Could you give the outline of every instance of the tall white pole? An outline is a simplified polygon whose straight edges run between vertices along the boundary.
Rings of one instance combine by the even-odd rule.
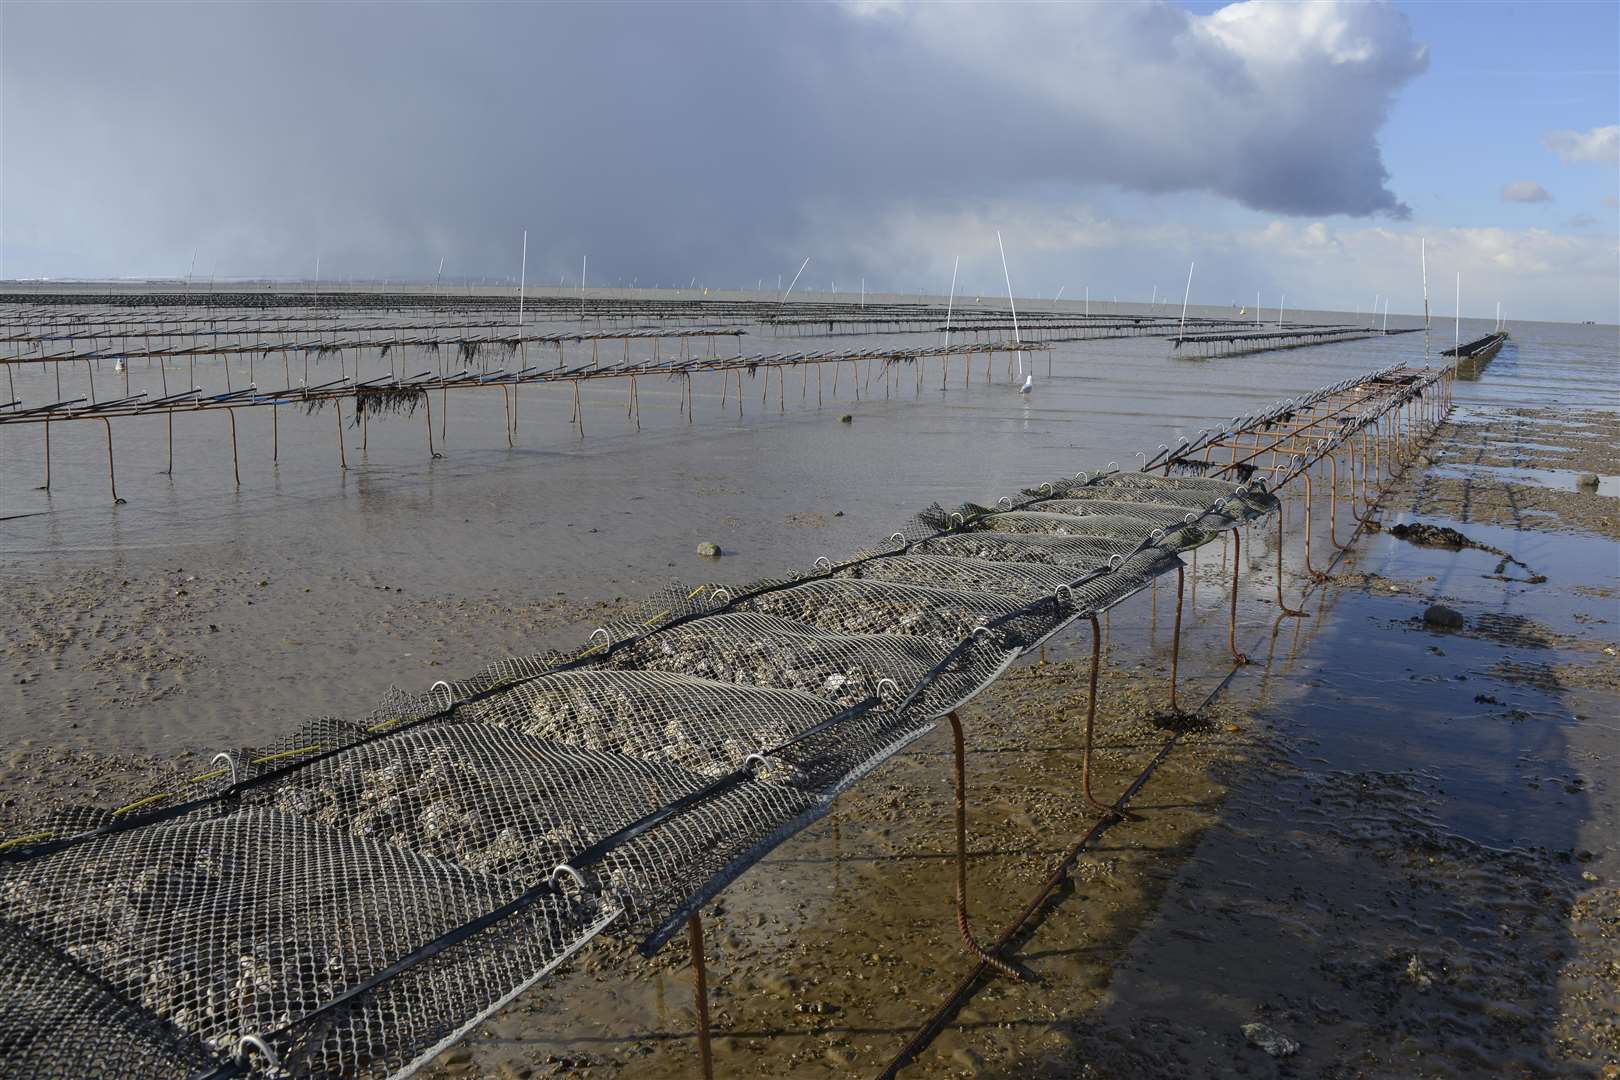
[[[526,287],[526,255],[527,233],[525,228],[522,237],[522,252],[520,266],[520,298],[518,326],[519,339],[521,343],[522,330],[524,322],[524,307]]]
[[[1382,325],[1383,332],[1387,334],[1388,313],[1389,305],[1389,298],[1385,296],[1384,301],[1383,326]]]
[[[1152,294],[1150,300],[1150,311],[1156,308],[1157,294],[1157,288],[1155,283],[1152,288]]]
[[[786,291],[782,294],[782,298],[779,302],[779,314],[781,308],[803,271],[807,266],[809,261],[809,257],[806,258],[790,283]]]
[[[1179,331],[1177,336],[1184,336],[1185,332],[1185,325],[1188,303],[1190,296],[1190,288],[1195,262],[1190,262],[1189,267],[1189,273],[1186,286],[1184,293],[1184,301]]]
[[[861,284],[860,303],[861,309],[864,309],[865,285],[864,277],[860,278]]]
[[[1460,356],[1460,270],[1456,275],[1456,291],[1454,305],[1455,354]]]
[[[1088,319],[1089,317],[1089,285],[1087,285],[1085,289],[1085,314]]]
[[[1257,290],[1255,310],[1255,322],[1257,329],[1261,324],[1261,316],[1260,312],[1261,304],[1261,291]]]
[[[1424,308],[1424,342],[1425,346],[1424,353],[1425,366],[1427,365],[1430,347],[1430,311],[1426,264],[1426,238],[1420,238],[1420,262],[1422,274],[1422,281]]]
[[[581,319],[583,322],[585,318],[586,298],[586,277],[588,262],[588,255],[584,255],[582,259],[581,290],[580,292],[581,300]]]
[[[1000,232],[997,230],[998,247],[1000,251],[1004,269],[1004,277],[1007,286],[1015,336],[1015,345],[1021,345],[1021,337],[1019,333],[1016,310],[1004,248]],[[1021,349],[1017,349],[1016,353],[1018,364],[1018,371],[1020,376],[1024,375]]]
[[[1282,326],[1284,306],[1286,298],[1286,294],[1282,292],[1279,302],[1279,311],[1277,327],[1280,330]]]
[[[953,267],[953,274],[951,283],[950,296],[948,302],[947,319],[944,337],[944,345],[948,347],[952,311],[954,306],[954,292],[959,268],[960,256],[957,254]]]
[[[1370,313],[1375,319],[1378,312],[1380,295],[1376,292]]]
[[[1054,298],[1054,303],[1061,299],[1062,294],[1066,288],[1066,285],[1061,286]]]
[[[1495,319],[1494,332],[1500,332],[1501,322],[1501,308],[1500,299],[1496,303],[1496,315]]]

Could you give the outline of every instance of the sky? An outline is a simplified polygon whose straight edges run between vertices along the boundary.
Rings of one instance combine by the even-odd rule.
[[[1110,301],[1181,295],[1193,262],[1192,303],[1355,311],[1388,300],[1393,313],[1422,311],[1419,246],[1426,245],[1434,312],[1451,314],[1460,271],[1465,315],[1620,322],[1620,5],[1608,3],[971,3],[307,4],[19,3],[0,4],[0,277],[313,278],[433,280],[516,279],[525,229],[529,282],[577,287],[584,255],[591,285],[776,288],[809,258],[799,289],[945,294],[959,257],[961,292],[1005,294],[997,231],[1019,296]]]

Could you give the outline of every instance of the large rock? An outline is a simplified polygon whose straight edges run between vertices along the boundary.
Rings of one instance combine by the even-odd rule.
[[[1459,612],[1446,606],[1435,604],[1426,609],[1423,616],[1424,622],[1431,627],[1446,629],[1461,629],[1465,624],[1465,619]]]
[[[1242,1030],[1250,1044],[1262,1050],[1273,1057],[1288,1057],[1298,1052],[1300,1048],[1298,1041],[1265,1024],[1256,1022],[1243,1025]]]
[[[722,554],[722,550],[716,543],[709,541],[705,541],[698,544],[695,552],[700,556],[711,558],[719,558]]]

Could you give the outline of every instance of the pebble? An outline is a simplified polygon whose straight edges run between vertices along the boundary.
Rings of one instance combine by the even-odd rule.
[[[839,422],[845,424],[850,424],[853,420],[852,414],[844,414],[839,417]]]
[[[1583,473],[1576,479],[1577,487],[1581,489],[1595,489],[1599,486],[1600,480],[1599,476],[1594,473]]]
[[[1273,1057],[1286,1057],[1299,1052],[1300,1044],[1290,1037],[1263,1023],[1250,1023],[1242,1026],[1242,1030],[1250,1044],[1262,1050]]]
[[[1424,622],[1431,626],[1449,629],[1460,629],[1466,624],[1462,615],[1453,609],[1435,603],[1426,609],[1423,616]]]
[[[705,541],[698,544],[695,552],[700,556],[711,558],[719,558],[722,554],[722,550],[716,543],[709,541]]]

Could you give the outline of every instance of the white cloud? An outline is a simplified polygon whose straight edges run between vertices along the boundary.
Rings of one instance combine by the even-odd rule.
[[[1596,162],[1601,163],[1620,161],[1620,125],[1597,126],[1586,132],[1563,130],[1549,132],[1543,139],[1544,147],[1558,155],[1564,163]]]
[[[1505,184],[1501,192],[1503,201],[1523,203],[1539,203],[1551,201],[1552,197],[1538,182],[1524,180]]]
[[[995,98],[1003,108],[989,114],[988,144],[1025,142],[1020,173],[1112,183],[1138,192],[1208,191],[1262,210],[1302,214],[1409,213],[1391,190],[1376,138],[1396,91],[1427,67],[1427,49],[1413,41],[1406,17],[1386,3],[1276,4],[1247,0],[1201,16],[1164,3],[1092,5],[861,5],[864,26],[893,34],[892,50],[956,72],[963,96]]]

